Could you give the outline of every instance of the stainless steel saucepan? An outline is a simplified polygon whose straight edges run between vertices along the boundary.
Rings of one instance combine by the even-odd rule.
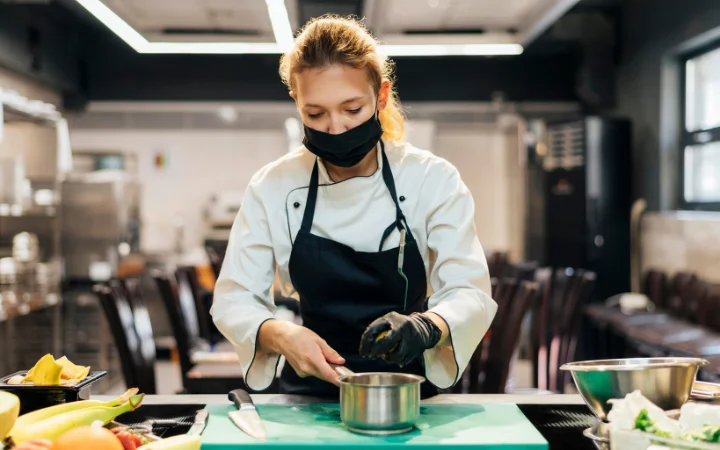
[[[368,373],[355,373],[345,367],[332,365],[340,377],[340,407],[341,419],[350,431],[363,434],[380,435],[398,434],[407,432],[413,429],[420,415],[420,385],[425,381],[424,377],[409,374],[376,372]]]

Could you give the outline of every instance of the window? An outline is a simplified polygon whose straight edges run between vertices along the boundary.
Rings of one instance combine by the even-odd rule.
[[[683,197],[685,206],[695,209],[720,209],[720,47],[688,59],[685,63],[684,89],[685,107],[682,145],[684,149],[683,166]]]

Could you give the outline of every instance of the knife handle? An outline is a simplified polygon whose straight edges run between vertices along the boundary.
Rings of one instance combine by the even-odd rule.
[[[228,395],[229,400],[233,402],[238,409],[251,407],[254,408],[254,404],[252,399],[248,392],[243,389],[236,389],[231,391]]]

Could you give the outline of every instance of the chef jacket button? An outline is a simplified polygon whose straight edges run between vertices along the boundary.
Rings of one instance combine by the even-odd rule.
[[[400,196],[399,199],[401,202],[405,201],[405,196]]]
[[[298,202],[294,202],[294,205],[293,203],[294,208],[298,208],[300,207],[300,203]]]

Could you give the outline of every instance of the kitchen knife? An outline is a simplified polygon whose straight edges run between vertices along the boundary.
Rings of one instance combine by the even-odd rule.
[[[198,411],[195,417],[193,424],[188,432],[189,435],[201,435],[205,428],[207,424],[208,416],[208,411],[204,409]]]
[[[230,392],[228,396],[238,409],[237,411],[232,411],[228,413],[230,420],[245,433],[254,438],[263,441],[267,440],[265,428],[250,396],[244,389],[237,389]]]

